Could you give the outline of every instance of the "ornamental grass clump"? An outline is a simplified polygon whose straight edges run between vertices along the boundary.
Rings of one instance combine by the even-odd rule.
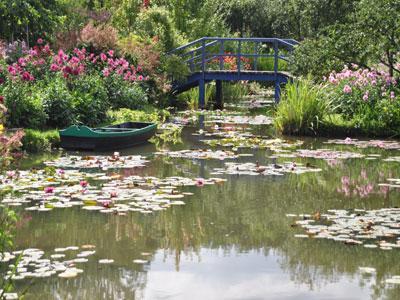
[[[291,134],[298,135],[316,133],[320,124],[328,113],[330,105],[324,94],[324,87],[313,84],[310,79],[300,79],[292,83],[288,83],[282,95],[281,100],[277,108],[274,124],[278,132],[284,134]]]

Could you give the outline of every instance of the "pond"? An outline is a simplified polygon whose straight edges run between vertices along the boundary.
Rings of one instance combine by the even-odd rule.
[[[15,207],[21,213],[16,240],[16,249],[36,248],[44,251],[43,258],[62,253],[58,260],[74,259],[83,251],[96,251],[87,255],[87,260],[75,261],[73,266],[84,271],[73,278],[50,277],[16,280],[16,291],[21,292],[31,283],[26,293],[26,299],[361,299],[400,299],[400,285],[386,280],[400,274],[399,249],[394,246],[389,249],[369,248],[337,239],[313,238],[298,221],[323,219],[330,209],[339,209],[354,212],[400,206],[399,188],[388,179],[400,178],[399,162],[385,158],[400,156],[400,150],[377,147],[360,148],[353,144],[327,144],[325,139],[301,139],[304,143],[296,148],[273,149],[237,148],[238,156],[221,159],[203,159],[153,154],[159,150],[152,144],[142,145],[128,151],[121,151],[120,155],[144,155],[148,161],[144,167],[120,171],[124,176],[206,178],[218,177],[228,180],[212,184],[195,184],[179,188],[188,195],[181,199],[186,205],[171,205],[166,209],[149,213],[130,211],[126,213],[103,213],[83,209],[79,206],[56,208],[49,211],[25,211],[29,204]],[[198,126],[186,126],[182,133],[182,143],[163,147],[170,150],[209,148],[202,140],[211,138],[198,133]],[[265,173],[261,166],[274,166],[279,170],[286,162],[316,170],[299,174],[291,172],[273,175]],[[335,158],[335,152],[328,155],[298,155],[296,149],[316,150],[321,148],[362,155]],[[233,174],[221,171],[232,163],[253,163],[253,174]],[[21,168],[43,167],[42,161],[51,157],[32,157],[21,163]],[[257,132],[265,132],[265,125],[252,125]],[[232,149],[216,145],[213,149]],[[367,244],[377,244],[377,239],[372,239]],[[365,267],[374,268],[365,273]]]

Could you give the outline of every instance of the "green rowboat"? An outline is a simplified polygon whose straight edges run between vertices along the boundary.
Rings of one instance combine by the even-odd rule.
[[[92,128],[85,126],[73,125],[63,130],[59,131],[61,143],[61,147],[68,150],[82,150],[105,151],[126,148],[145,142],[155,134],[157,129],[157,125],[153,123],[139,122],[127,122],[120,124],[97,128]]]

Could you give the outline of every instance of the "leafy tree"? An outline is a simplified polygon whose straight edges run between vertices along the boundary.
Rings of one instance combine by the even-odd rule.
[[[399,61],[400,37],[400,0],[381,0],[377,1],[371,0],[361,0],[358,7],[357,19],[358,29],[361,32],[366,35],[369,40],[368,46],[368,50],[371,57],[388,67],[390,75],[394,76],[394,71],[400,72],[400,68],[395,66]]]
[[[4,39],[11,41],[19,39],[25,40],[29,42],[35,41],[38,37],[42,37],[45,34],[51,34],[53,29],[54,29],[63,21],[63,7],[59,1],[55,0],[15,0],[11,1],[7,0],[0,0],[0,36]]]

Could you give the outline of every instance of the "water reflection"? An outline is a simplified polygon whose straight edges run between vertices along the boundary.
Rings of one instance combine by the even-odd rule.
[[[377,188],[377,183],[384,178],[399,176],[399,171],[395,164],[355,159],[329,164],[323,160],[306,159],[312,164],[322,168],[324,172],[274,177],[266,176],[226,176],[230,179],[222,185],[184,188],[195,194],[186,200],[187,205],[148,215],[132,213],[126,216],[104,215],[74,208],[54,210],[50,213],[26,212],[17,236],[18,248],[37,247],[50,253],[54,248],[74,245],[93,244],[97,246],[95,256],[81,267],[86,271],[76,279],[62,280],[55,278],[47,280],[37,280],[29,290],[28,299],[70,299],[189,299],[271,299],[276,298],[295,299],[319,299],[323,298],[348,299],[383,298],[395,299],[400,297],[400,288],[387,288],[383,280],[390,275],[400,275],[397,249],[388,252],[356,246],[350,246],[325,240],[307,240],[293,238],[299,229],[290,227],[292,220],[284,216],[288,213],[310,213],[335,208],[379,208],[399,205],[398,191],[391,190],[382,195]],[[208,177],[213,168],[223,166],[223,161],[194,161],[161,157],[153,159],[147,168],[136,170],[128,174],[149,175],[160,177],[173,176]],[[358,178],[363,170],[367,173],[367,179],[375,188],[364,198],[357,194],[347,195],[337,190],[343,186],[342,177]],[[205,147],[198,138],[191,135],[194,129],[188,129],[183,132],[184,145],[174,145],[174,149]],[[257,160],[261,163],[271,163],[267,151],[244,150],[255,155],[251,158],[240,158],[239,161]],[[368,278],[359,275],[358,269],[361,265],[377,268],[376,276]],[[150,265],[136,265],[131,261],[143,257],[142,252],[149,252]],[[128,152],[149,154],[155,150],[152,145],[145,145]],[[96,262],[103,258],[115,259],[115,264],[104,266]],[[320,141],[307,141],[306,147],[321,147]],[[277,158],[278,164],[288,159]]]

